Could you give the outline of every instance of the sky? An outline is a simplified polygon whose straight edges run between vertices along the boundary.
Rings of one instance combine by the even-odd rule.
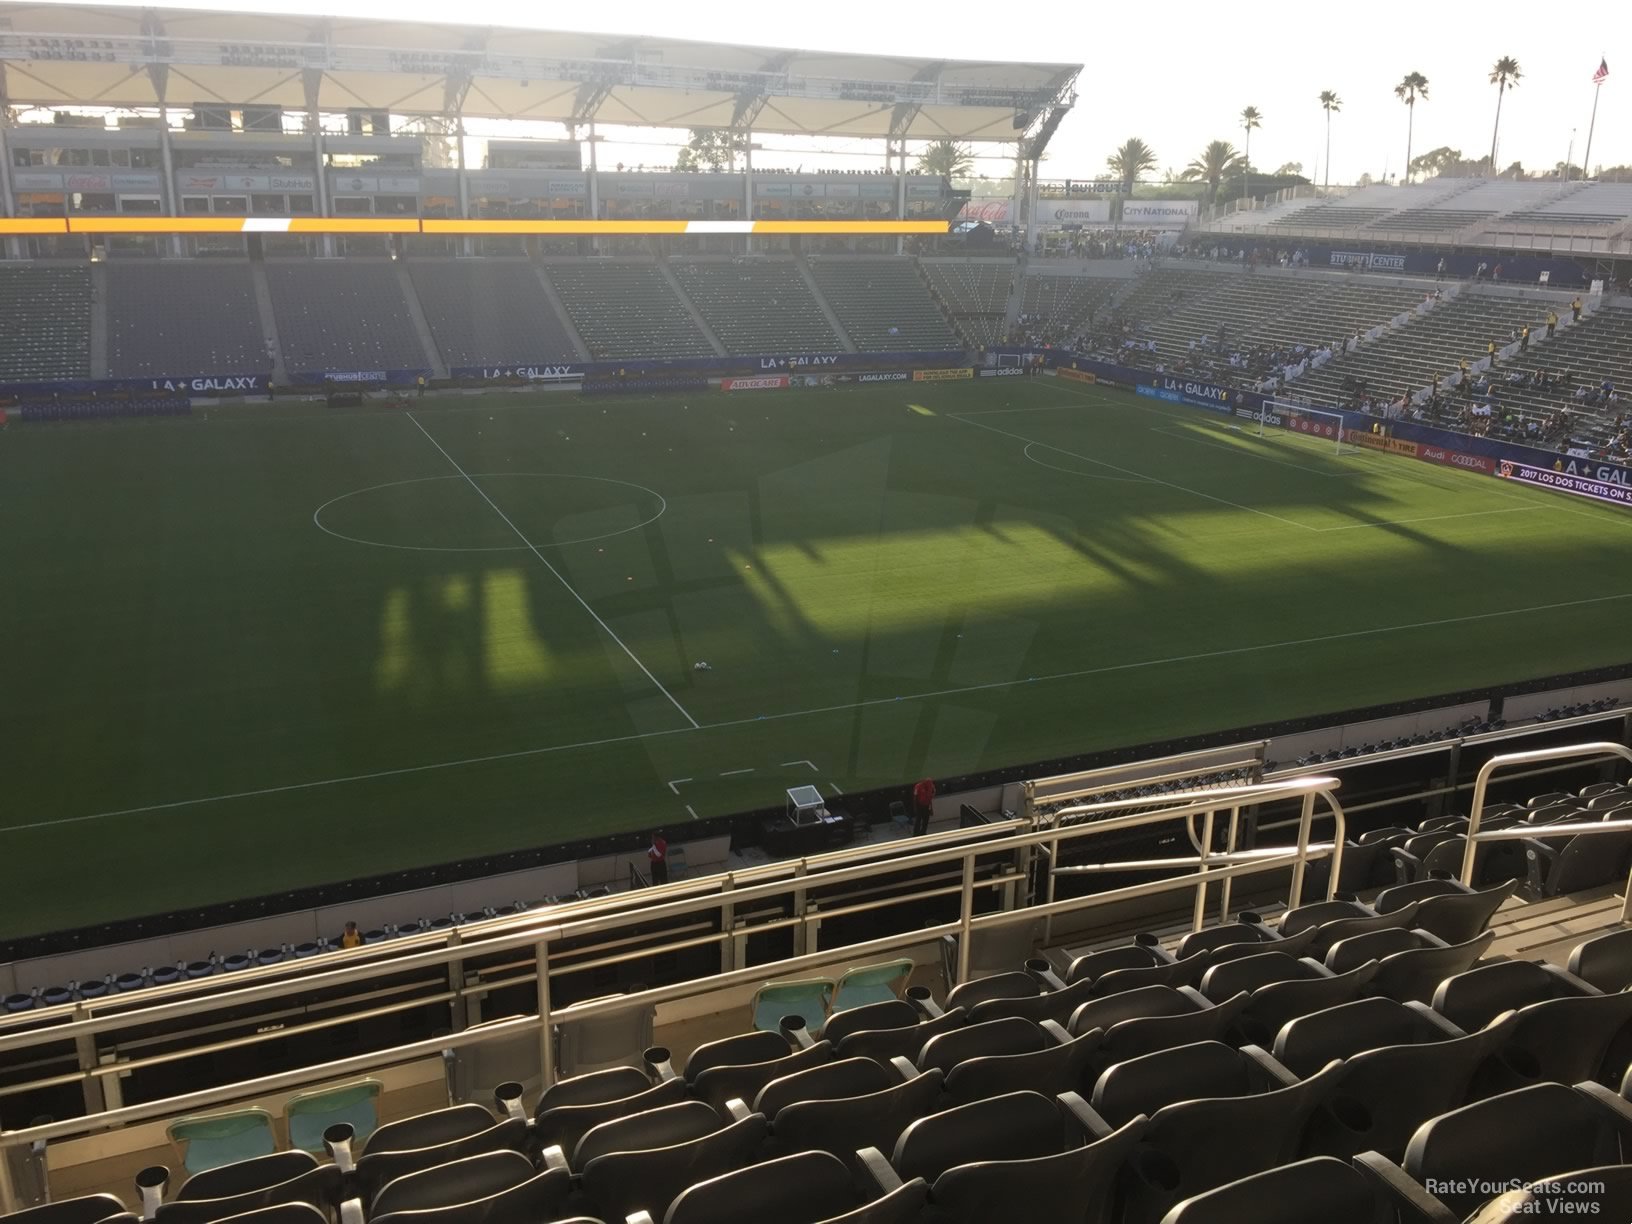
[[[465,0],[454,9],[431,0],[338,0],[224,2],[211,9],[372,16],[660,36],[792,47],[969,59],[1083,63],[1077,104],[1051,141],[1044,177],[1087,177],[1104,173],[1106,154],[1133,135],[1154,147],[1160,168],[1180,170],[1213,138],[1243,143],[1238,114],[1249,103],[1263,112],[1263,126],[1252,134],[1252,161],[1268,171],[1292,161],[1317,180],[1327,175],[1321,90],[1336,90],[1344,104],[1331,123],[1330,181],[1399,175],[1405,160],[1408,110],[1391,92],[1406,72],[1419,71],[1429,79],[1428,99],[1417,104],[1412,156],[1447,144],[1473,159],[1489,153],[1498,91],[1487,80],[1493,62],[1507,54],[1519,60],[1524,79],[1503,99],[1499,163],[1551,170],[1574,146],[1574,162],[1582,161],[1594,95],[1590,77],[1604,56],[1611,71],[1600,93],[1591,157],[1595,167],[1632,163],[1632,4],[1601,0],[1555,7],[1505,0],[1368,0],[1363,4],[1310,4],[1302,0],[1257,0],[1252,4],[1166,0],[1151,8],[1138,5],[1035,4],[1019,8],[954,0],[932,5],[830,0],[812,8],[754,0],[706,0],[690,4],[618,0],[591,6],[544,6],[501,0]],[[820,153],[790,138],[767,136],[756,165],[822,164]],[[673,151],[655,146],[669,137],[647,134],[648,144],[603,147],[602,161],[671,162]],[[993,147],[976,169],[1000,177],[1013,145]],[[828,142],[834,154],[869,147]]]

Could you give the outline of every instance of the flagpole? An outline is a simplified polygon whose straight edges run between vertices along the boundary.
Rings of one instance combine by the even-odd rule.
[[[1589,123],[1589,129],[1583,163],[1583,180],[1590,180],[1591,174],[1590,152],[1595,124],[1597,106],[1602,84],[1601,80],[1595,83],[1594,102]]]

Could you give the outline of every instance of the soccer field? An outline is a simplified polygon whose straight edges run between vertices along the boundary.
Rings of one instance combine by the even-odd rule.
[[[1041,378],[628,400],[513,394],[423,400],[409,413],[258,405],[202,411],[194,419],[19,427],[0,431],[0,687],[0,934],[17,935],[649,826],[772,804],[795,781],[843,792],[1621,662],[1632,593],[1632,516],[1478,475],[1284,433],[1264,440],[1211,414]]]

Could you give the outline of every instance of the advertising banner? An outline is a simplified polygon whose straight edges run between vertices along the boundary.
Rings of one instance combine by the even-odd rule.
[[[1444,466],[1456,467],[1488,474],[1495,474],[1497,461],[1487,456],[1474,455],[1429,444],[1418,444],[1416,457],[1424,461]]]
[[[1623,485],[1508,461],[1499,461],[1496,474],[1500,478],[1544,487],[1613,504],[1632,506],[1632,490]]]
[[[1198,201],[1143,201],[1125,200],[1120,221],[1125,228],[1149,230],[1183,230],[1197,218],[1199,205]]]
[[[457,380],[475,380],[490,381],[519,380],[533,382],[567,382],[584,378],[584,369],[570,365],[556,364],[489,366],[472,366],[450,367],[449,376]]]
[[[983,378],[1010,377],[1024,376],[1027,372],[1024,368],[1009,366],[1011,367],[989,368],[979,370],[979,376]]]
[[[872,383],[902,381],[907,381],[912,375],[907,371],[892,371],[888,372],[872,372],[859,374],[854,377],[858,383]]]
[[[1326,418],[1314,418],[1298,415],[1291,418],[1284,423],[1294,431],[1334,439],[1338,436],[1339,426]],[[1349,429],[1349,433],[1358,432]]]
[[[1418,452],[1418,444],[1400,439],[1363,430],[1347,429],[1343,440],[1351,444],[1369,449],[1415,457]]]
[[[1035,211],[1035,221],[1039,226],[1048,228],[1077,225],[1108,225],[1110,221],[1110,200],[1099,199],[1074,201],[1066,203],[1039,202]]]
[[[166,392],[208,395],[222,393],[244,394],[264,392],[268,382],[266,375],[202,376],[189,378],[163,379],[148,380],[147,389]]]
[[[730,378],[721,380],[720,386],[722,391],[787,388],[790,384],[790,377],[784,376],[764,376],[744,378]]]
[[[1136,388],[1138,394],[1168,402],[1188,404],[1228,415],[1233,414],[1237,401],[1241,400],[1242,392],[1215,385],[1166,375],[1142,375],[1142,380]]]
[[[926,369],[912,371],[912,381],[937,381],[971,379],[973,375],[973,370],[967,367],[952,369]]]
[[[1097,376],[1092,372],[1062,366],[1056,369],[1056,376],[1067,380],[1091,384],[1097,383]]]

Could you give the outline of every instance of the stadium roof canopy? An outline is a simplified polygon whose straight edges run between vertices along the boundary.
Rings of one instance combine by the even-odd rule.
[[[0,3],[0,60],[7,103],[122,107],[189,106],[195,103],[280,105],[295,110],[374,109],[403,114],[462,114],[473,117],[660,127],[745,127],[771,133],[909,139],[1014,140],[1068,103],[1080,65],[1002,63],[792,50],[668,39],[359,18],[219,12],[199,9]]]

